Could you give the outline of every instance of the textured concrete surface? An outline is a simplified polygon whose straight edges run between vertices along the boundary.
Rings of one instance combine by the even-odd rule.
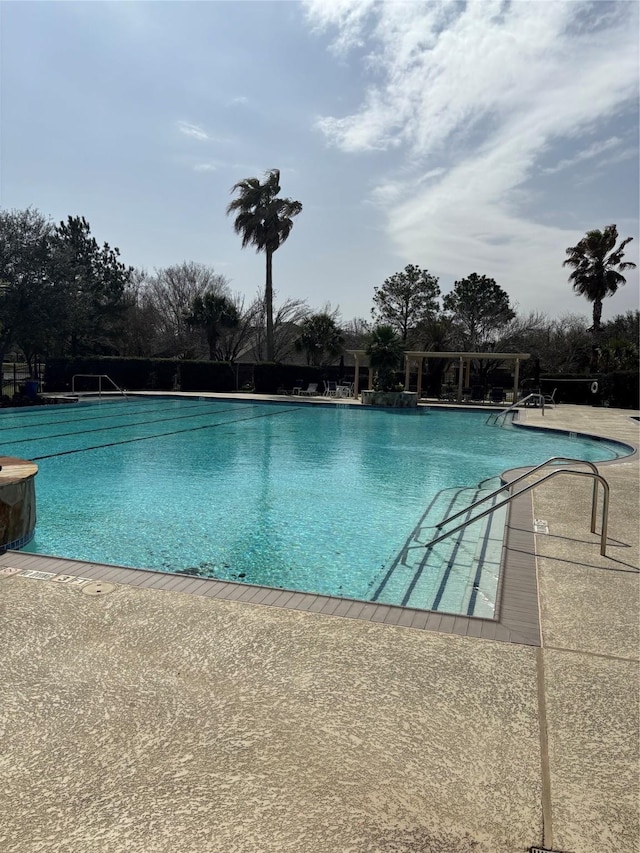
[[[638,746],[639,618],[640,588],[639,461],[637,456],[597,466],[611,487],[607,556],[599,554],[599,536],[590,533],[591,481],[559,477],[534,492],[534,515],[549,522],[549,535],[536,536],[544,656],[544,686],[549,752],[550,819],[548,840],[553,842],[554,849],[594,853],[640,850],[639,802],[640,786]],[[551,411],[527,413],[527,422],[603,435],[638,444],[640,424],[623,411],[560,405]],[[596,529],[601,530],[600,509]]]
[[[609,554],[600,558],[597,537],[588,532],[590,490],[582,480],[559,478],[534,493],[535,515],[550,522],[550,534],[536,536],[543,647],[539,649],[169,592],[120,585],[103,597],[91,597],[68,585],[0,575],[0,850],[10,853],[208,853],[212,851],[319,853],[517,853],[537,844],[568,853],[636,853],[640,839],[638,811],[638,457],[600,467],[612,486]],[[638,441],[638,424],[628,412],[561,406],[524,412],[526,422]]]
[[[638,850],[638,678],[637,662],[547,650],[544,657],[547,721],[549,733],[549,757],[553,823],[553,844],[555,849],[588,853]]]
[[[585,479],[559,477],[534,491],[534,508],[536,517],[546,520],[549,526],[549,536],[538,536],[536,541],[545,645],[627,657],[637,657],[640,639],[637,606],[640,589],[639,559],[640,537],[639,517],[640,497],[639,456],[598,466],[611,487],[607,552],[606,558],[599,555],[599,535],[590,534],[592,481]],[[538,424],[569,429],[578,422],[584,431],[637,443],[640,439],[638,422],[616,410],[594,409],[572,406],[561,406],[547,412],[543,420],[539,414],[526,414],[530,423],[536,417]],[[600,532],[602,499],[600,492],[597,527]]]
[[[7,851],[141,851],[410,851],[521,851],[541,836],[539,749],[534,649],[466,639],[178,594],[121,587],[109,595],[94,599],[69,586],[14,577],[0,581],[4,660],[2,791],[5,812],[0,831],[0,849]]]

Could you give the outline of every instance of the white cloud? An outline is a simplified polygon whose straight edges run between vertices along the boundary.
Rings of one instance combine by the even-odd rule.
[[[596,158],[608,151],[614,158],[622,141],[613,134],[584,145],[625,106],[634,105],[638,90],[636,12],[635,4],[610,4],[604,16],[587,3],[504,3],[499,0],[468,3],[359,3],[352,12],[342,0],[309,0],[306,5],[310,21],[325,29],[338,29],[337,44],[344,50],[366,43],[372,83],[365,93],[361,107],[350,116],[324,116],[316,122],[329,143],[346,152],[386,150],[395,157],[395,168],[380,176],[370,198],[384,210],[389,235],[400,257],[458,277],[474,270],[492,275],[529,308],[567,279],[561,267],[565,247],[576,241],[575,231],[547,226],[542,215],[533,218],[531,179],[545,170],[547,175]],[[540,163],[553,145],[568,141],[582,146],[576,154],[543,171]]]
[[[619,137],[613,137],[599,142],[595,142],[587,148],[580,151],[573,157],[561,160],[555,166],[542,169],[543,174],[554,174],[582,162],[593,158],[604,152],[621,145],[622,141]]]
[[[207,140],[210,138],[204,129],[194,124],[182,120],[177,122],[178,130],[182,133],[190,137],[200,140]]]
[[[194,171],[203,172],[210,172],[215,171],[219,168],[217,164],[211,163],[200,163],[193,166]]]
[[[338,30],[338,34],[333,44],[333,48],[337,53],[345,52],[352,48],[363,45],[362,27],[376,5],[376,0],[309,0],[309,3],[305,0],[304,4],[307,8],[309,19],[319,31],[334,25]]]

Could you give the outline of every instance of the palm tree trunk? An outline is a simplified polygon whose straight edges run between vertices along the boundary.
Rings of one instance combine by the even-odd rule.
[[[266,273],[265,296],[266,324],[267,348],[267,361],[274,362],[274,341],[273,318],[273,299],[272,276],[272,261],[273,253],[267,249],[266,252]]]
[[[593,305],[593,319],[592,332],[594,339],[598,339],[601,327],[602,305],[602,299],[595,299]]]

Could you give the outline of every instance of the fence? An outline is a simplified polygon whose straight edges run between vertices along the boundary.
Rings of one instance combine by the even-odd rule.
[[[33,374],[30,370],[27,362],[4,362],[2,365],[2,381],[1,396],[11,397],[22,394],[26,392],[28,396],[33,396],[37,391],[41,390],[41,380],[44,373],[44,364],[37,363]],[[36,386],[25,386],[29,382],[35,382]]]

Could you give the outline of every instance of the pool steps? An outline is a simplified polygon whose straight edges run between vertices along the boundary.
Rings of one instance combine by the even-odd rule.
[[[506,507],[497,510],[479,521],[469,524],[456,534],[432,547],[425,547],[439,532],[436,526],[444,519],[492,492],[496,481],[487,481],[478,486],[444,490],[437,495],[399,551],[382,572],[372,600],[382,603],[401,602],[404,606],[492,619],[496,616],[494,604],[497,589],[507,513]],[[494,498],[486,507],[502,503],[502,498]]]

